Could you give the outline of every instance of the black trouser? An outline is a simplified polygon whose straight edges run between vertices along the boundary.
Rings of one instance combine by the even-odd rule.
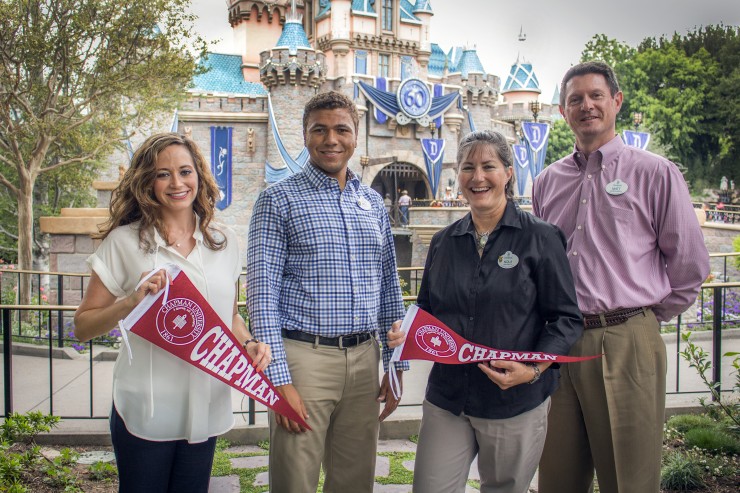
[[[134,436],[126,428],[122,418],[113,406],[110,422],[111,435],[118,469],[120,493],[207,493],[215,450],[216,437],[212,437],[204,442],[191,444],[185,440],[163,441],[151,441]]]

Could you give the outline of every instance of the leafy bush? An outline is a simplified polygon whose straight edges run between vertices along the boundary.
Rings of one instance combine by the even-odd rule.
[[[117,475],[117,468],[113,465],[109,463],[100,461],[91,465],[89,469],[90,478],[96,481],[110,481],[114,479]]]
[[[697,428],[687,431],[683,437],[687,446],[693,446],[715,453],[740,454],[740,440],[726,432],[715,427],[713,428]]]
[[[667,457],[665,464],[661,470],[661,488],[682,491],[689,491],[700,488],[704,486],[704,482],[702,478],[702,471],[701,467],[689,458],[681,453],[673,453]]]
[[[697,428],[711,428],[715,426],[715,421],[707,415],[686,414],[682,415],[676,415],[671,417],[668,421],[668,426],[683,434],[692,429]]]
[[[0,427],[0,440],[4,442],[19,442],[28,443],[32,441],[38,434],[50,431],[52,427],[56,426],[61,419],[57,416],[45,415],[38,411],[34,411],[24,415],[16,413],[11,414]]]

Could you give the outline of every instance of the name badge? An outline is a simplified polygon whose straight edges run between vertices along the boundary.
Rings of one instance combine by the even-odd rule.
[[[607,184],[605,188],[606,192],[611,195],[621,195],[625,193],[628,189],[628,184],[624,182],[619,179],[617,179],[612,182]]]
[[[517,255],[512,253],[511,251],[508,251],[502,255],[498,257],[498,264],[500,268],[509,269],[514,267],[519,264],[519,259]]]
[[[371,210],[371,205],[369,201],[363,197],[362,197],[357,200],[357,205],[363,210],[367,211]]]

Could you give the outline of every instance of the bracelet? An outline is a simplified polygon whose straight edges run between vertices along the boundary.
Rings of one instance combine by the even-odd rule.
[[[259,341],[255,338],[251,338],[243,343],[242,345],[246,350],[249,343],[255,343],[259,344]]]
[[[533,384],[539,380],[541,376],[541,371],[537,365],[536,363],[525,363],[529,366],[534,370],[534,377],[527,383],[529,384]]]

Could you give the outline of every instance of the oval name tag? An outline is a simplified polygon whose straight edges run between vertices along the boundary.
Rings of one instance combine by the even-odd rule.
[[[511,251],[508,251],[502,255],[498,257],[498,264],[500,268],[509,269],[514,267],[519,264],[519,259],[517,255],[512,253]]]
[[[617,179],[607,184],[605,188],[606,192],[611,195],[620,195],[625,193],[629,188],[628,184],[624,182],[619,179]]]
[[[357,205],[362,209],[366,211],[370,210],[371,209],[371,205],[369,201],[363,197],[362,197],[357,200]]]

